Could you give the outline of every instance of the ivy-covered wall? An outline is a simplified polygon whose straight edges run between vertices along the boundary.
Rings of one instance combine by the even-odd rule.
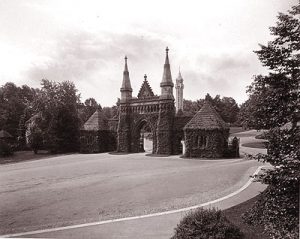
[[[93,131],[81,130],[80,134],[80,152],[83,153],[95,153],[108,152],[115,151],[116,149],[116,133],[112,131],[106,130]]]
[[[195,129],[185,129],[185,147],[186,145],[185,157],[212,158],[220,158],[224,157],[228,149],[228,145],[229,129],[220,130],[218,129],[213,130]]]

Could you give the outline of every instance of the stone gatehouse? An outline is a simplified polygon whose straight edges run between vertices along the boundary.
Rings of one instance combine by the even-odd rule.
[[[146,132],[151,137],[152,143],[152,153],[160,155],[182,154],[182,143],[184,139],[188,139],[187,149],[189,150],[189,139],[190,135],[201,138],[203,135],[203,128],[195,131],[196,126],[194,124],[193,133],[188,129],[189,122],[194,120],[195,116],[193,117],[186,115],[183,111],[183,79],[180,72],[176,80],[176,108],[173,92],[174,85],[173,83],[168,52],[169,48],[166,48],[166,53],[162,79],[160,86],[161,90],[160,95],[155,95],[145,75],[142,85],[136,97],[132,97],[132,90],[128,66],[127,57],[125,57],[125,65],[123,73],[123,79],[120,91],[121,97],[118,103],[118,116],[112,119],[103,119],[103,114],[99,113],[95,113],[85,124],[81,136],[81,151],[86,152],[93,152],[114,151],[128,153],[132,153],[143,152],[143,145],[141,141],[141,136]],[[228,136],[228,132],[226,127],[222,136],[222,142],[215,147],[209,147],[208,150],[217,152],[205,153],[190,153],[184,154],[188,157],[222,157],[227,148]],[[214,142],[219,142],[219,139],[213,139],[214,135],[220,134],[211,134],[210,139]],[[97,122],[98,127],[89,127],[92,121]],[[108,139],[111,143],[102,143]],[[216,115],[218,119],[222,120],[220,116]],[[198,147],[197,145],[193,145],[192,148]],[[202,152],[200,149],[194,152]],[[221,124],[226,124],[223,120]]]

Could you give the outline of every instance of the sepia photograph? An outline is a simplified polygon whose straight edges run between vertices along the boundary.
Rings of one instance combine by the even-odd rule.
[[[150,0],[0,0],[0,238],[133,239],[299,239],[300,144],[300,0]]]

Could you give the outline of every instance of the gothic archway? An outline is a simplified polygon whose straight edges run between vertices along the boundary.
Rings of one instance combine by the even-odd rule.
[[[131,145],[132,152],[146,152],[151,153],[155,152],[155,146],[156,142],[155,135],[155,130],[153,126],[150,121],[145,118],[143,118],[139,120],[134,124],[133,129],[131,135],[132,136]]]

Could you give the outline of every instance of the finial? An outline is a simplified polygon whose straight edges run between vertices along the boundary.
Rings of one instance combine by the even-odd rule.
[[[144,78],[144,80],[147,81],[147,75],[145,73]]]
[[[128,71],[127,60],[128,59],[126,55],[125,56],[124,60],[125,58],[125,66],[124,71],[128,72],[126,71]]]
[[[166,47],[166,54],[168,54],[169,49],[170,48]]]

